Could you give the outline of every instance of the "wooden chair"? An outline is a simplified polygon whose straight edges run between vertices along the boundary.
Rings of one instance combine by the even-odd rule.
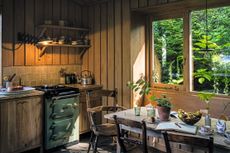
[[[208,138],[210,139],[200,137],[196,137],[180,134],[173,133],[169,133],[165,131],[162,131],[163,136],[165,141],[166,149],[167,153],[171,153],[172,151],[171,152],[171,147],[169,142],[174,142],[178,143],[187,144],[194,146],[198,146],[203,148],[207,148],[209,152],[209,153],[213,153],[213,137]]]
[[[127,150],[124,144],[124,142],[134,144],[141,146],[142,149],[140,150],[144,153],[148,153],[147,142],[147,136],[146,125],[145,121],[139,122],[134,121],[125,119],[119,118],[115,115],[114,114],[114,119],[116,124],[117,130],[117,136],[118,142],[121,148],[121,151],[125,153],[127,152]],[[120,127],[121,124],[124,125],[136,128],[142,129],[142,140],[129,137],[126,136],[128,135],[125,135],[123,130]],[[131,152],[133,152],[132,150]]]
[[[99,90],[97,91],[88,91],[86,95],[87,109],[90,125],[91,132],[91,136],[89,142],[88,153],[89,153],[92,145],[93,148],[93,152],[96,153],[97,150],[98,140],[100,136],[112,137],[117,136],[116,125],[112,123],[101,123],[101,113],[104,112],[108,113],[109,112],[114,112],[126,109],[122,107],[116,105],[117,99],[117,91],[115,90]],[[114,98],[113,105],[111,106],[98,106],[94,107],[95,105],[94,101],[95,102],[97,102],[93,99],[100,97],[110,97]]]

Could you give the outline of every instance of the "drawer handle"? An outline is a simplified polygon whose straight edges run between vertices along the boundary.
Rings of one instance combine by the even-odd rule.
[[[74,108],[72,109],[78,109],[79,107],[80,106],[76,103],[74,103],[72,107]]]

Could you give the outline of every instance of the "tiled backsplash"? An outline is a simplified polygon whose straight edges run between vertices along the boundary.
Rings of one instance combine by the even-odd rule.
[[[18,84],[19,80],[20,77],[22,81],[22,85],[31,86],[43,85],[45,84],[50,85],[55,84],[59,84],[60,80],[60,77],[59,72],[61,68],[65,68],[67,71],[67,73],[71,73],[75,72],[79,74],[81,71],[81,66],[79,65],[66,65],[62,66],[60,65],[56,66],[19,66],[7,67],[3,67],[3,77],[6,76],[12,75],[16,72],[16,76],[13,83]]]

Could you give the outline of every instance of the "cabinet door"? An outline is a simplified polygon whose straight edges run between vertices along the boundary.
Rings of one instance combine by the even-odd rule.
[[[42,141],[42,122],[41,121],[42,117],[42,98],[40,97],[33,97],[29,98],[25,98],[18,100],[10,100],[5,102],[1,102],[0,105],[0,153],[5,153],[20,152],[34,148],[40,146]]]
[[[16,113],[17,121],[16,119],[17,135],[17,141],[18,139],[17,148],[20,150],[26,150],[32,148],[38,147],[41,145],[42,135],[42,105],[41,98],[39,97],[33,97],[33,98],[17,100],[16,103]]]
[[[18,149],[17,148],[18,139],[17,138],[17,131],[18,133],[16,126],[16,103],[13,101],[9,101],[7,102],[0,102],[0,153],[6,153],[13,152]]]

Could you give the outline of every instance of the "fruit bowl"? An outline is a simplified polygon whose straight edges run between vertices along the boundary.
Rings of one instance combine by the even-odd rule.
[[[192,112],[185,112],[184,110],[180,109],[178,111],[178,115],[179,119],[185,123],[185,124],[192,125],[196,124],[201,118],[202,117],[202,113],[200,111]]]

